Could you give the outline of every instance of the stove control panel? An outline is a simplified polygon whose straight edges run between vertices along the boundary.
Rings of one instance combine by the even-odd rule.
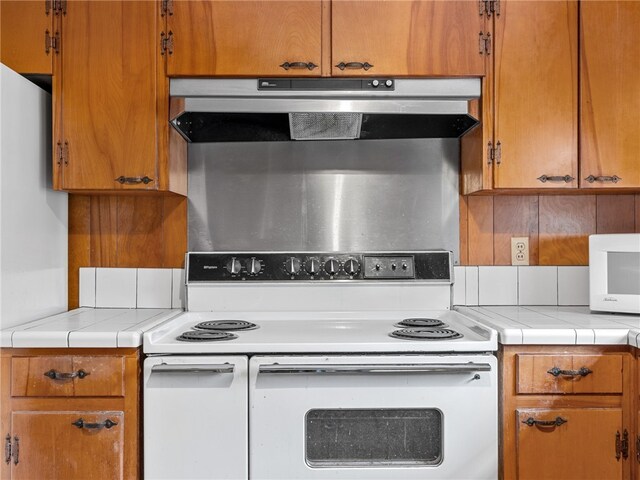
[[[340,280],[347,281],[404,280],[427,280],[441,282],[450,282],[452,266],[451,252],[445,251],[423,251],[419,252],[334,253],[307,252],[303,253],[262,253],[258,252],[232,253],[189,253],[187,262],[188,282],[251,281],[331,281]]]

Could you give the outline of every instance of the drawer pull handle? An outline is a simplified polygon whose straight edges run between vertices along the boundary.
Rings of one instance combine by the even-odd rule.
[[[570,376],[574,377],[578,376],[585,377],[594,372],[586,367],[582,367],[578,370],[563,370],[557,367],[554,367],[546,372],[556,377],[561,376]]]
[[[305,69],[312,70],[318,67],[318,65],[317,65],[312,62],[285,62],[279,66],[285,70],[294,69]]]
[[[560,182],[569,183],[573,181],[574,179],[575,178],[569,175],[559,176],[554,176],[542,175],[536,179],[543,183],[550,182]]]
[[[623,179],[616,175],[610,176],[598,176],[590,175],[584,179],[589,183],[600,182],[610,182],[614,183],[614,184]]]
[[[367,62],[361,63],[363,62],[340,62],[339,64],[335,65],[335,66],[341,70],[350,69],[363,69],[366,71],[373,67],[373,65],[372,65]]]
[[[54,368],[44,373],[44,375],[53,380],[60,380],[77,378],[82,379],[91,373],[85,371],[81,369],[75,372],[67,373],[57,372]]]
[[[81,418],[80,418],[71,424],[75,426],[80,429],[93,429],[95,430],[104,428],[109,429],[119,424],[109,419],[108,419],[103,422],[99,423],[87,423]]]
[[[537,420],[531,417],[527,418],[528,419],[521,421],[530,427],[534,426],[551,427],[560,426],[563,424],[568,422],[567,420],[559,416],[552,420],[546,420],[548,421],[541,420]]]
[[[126,185],[138,184],[142,183],[146,185],[154,181],[150,178],[148,176],[140,177],[129,177],[121,176],[117,178],[114,180],[118,182],[121,184],[128,184]]]

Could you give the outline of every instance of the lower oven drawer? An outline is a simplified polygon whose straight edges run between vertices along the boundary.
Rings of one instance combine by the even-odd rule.
[[[144,479],[173,479],[246,480],[248,476],[247,357],[241,356],[164,356],[147,358],[144,363]]]
[[[250,478],[255,480],[280,479],[439,479],[496,480],[498,473],[497,361],[495,357],[487,355],[463,356],[414,356],[349,356],[253,357],[250,361],[249,395],[250,453]]]

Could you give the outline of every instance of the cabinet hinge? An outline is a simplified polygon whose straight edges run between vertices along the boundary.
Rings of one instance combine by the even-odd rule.
[[[161,16],[164,17],[165,15],[172,16],[173,14],[173,0],[161,0]]]
[[[480,0],[479,9],[480,16],[485,15],[490,18],[494,14],[498,16],[500,15],[500,0]]]
[[[635,444],[636,450],[636,459],[639,464],[640,462],[640,435],[637,435],[636,440],[636,446]]]
[[[50,35],[49,30],[45,30],[45,51],[48,56],[52,48],[58,54],[60,50],[60,36],[59,32],[55,32],[54,35]]]
[[[167,35],[161,31],[161,43],[160,41],[161,54],[164,55],[166,53],[170,55],[173,53],[174,42],[173,39],[173,34],[170,30]]]
[[[496,16],[500,16],[500,0],[489,0],[489,2],[490,12],[495,14]]]
[[[53,4],[53,10],[55,15],[60,15],[58,14],[66,15],[67,11],[67,0],[52,0]]]
[[[494,162],[499,165],[501,162],[501,143],[499,140],[496,145],[494,149],[492,142],[488,142],[487,149],[488,164],[490,165]]]
[[[5,463],[9,464],[12,458],[15,465],[19,464],[19,437],[14,435],[13,444],[10,434],[7,434],[5,438]]]
[[[53,7],[53,0],[45,0],[45,15],[48,16]]]
[[[481,55],[485,54],[490,56],[491,50],[491,34],[489,33],[479,32],[479,52]]]
[[[65,166],[67,166],[69,161],[68,156],[68,143],[66,140],[63,144],[63,142],[57,142],[57,162],[58,166],[60,166],[64,163]]]
[[[620,458],[627,459],[629,452],[629,444],[628,431],[625,429],[623,432],[622,437],[619,431],[616,432],[615,441],[615,445],[616,459],[620,461]]]

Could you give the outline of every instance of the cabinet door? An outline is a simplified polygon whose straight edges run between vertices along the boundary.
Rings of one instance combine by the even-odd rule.
[[[580,179],[582,188],[609,188],[640,187],[640,1],[589,1],[580,3],[580,21],[581,58],[580,67],[581,97],[581,133],[580,137],[581,157]]]
[[[54,36],[52,1],[27,1],[1,0],[0,5],[0,61],[15,71],[24,74],[52,74],[53,57],[55,53],[52,48],[46,48],[45,35]]]
[[[578,80],[577,53],[578,31],[577,1],[532,1],[502,0],[500,15],[495,17],[495,145],[500,148],[500,157],[495,159],[494,187],[499,188],[577,188],[578,130]]]
[[[66,152],[65,160],[58,168],[62,170],[62,188],[72,190],[77,189],[110,190],[126,188],[157,189],[157,143],[156,114],[157,102],[156,65],[159,48],[156,22],[158,2],[144,1],[90,1],[92,2],[67,2],[67,12],[62,21],[62,89],[60,98],[55,98],[56,108],[61,110],[61,133],[58,138]],[[147,177],[152,180],[148,183],[122,184],[115,179],[122,177],[140,178]]]
[[[319,76],[321,72],[321,29],[322,11],[321,0],[291,1],[231,1],[205,0],[201,1],[177,1],[172,3],[172,14],[167,17],[168,30],[172,35],[173,45],[172,52],[168,56],[168,74],[172,76],[195,75],[278,76],[282,75],[305,76]]]
[[[414,0],[370,0],[345,1],[340,0],[332,2],[332,76],[353,75],[386,75],[401,76],[405,75],[424,76],[484,75],[484,54],[479,51],[479,36],[484,27],[485,17],[480,13],[479,2],[468,1]],[[356,64],[341,69],[338,65],[352,62],[373,65],[365,70]]]
[[[616,433],[623,434],[622,421],[622,410],[617,408],[601,409],[588,409],[521,409],[516,412],[516,432],[518,480],[606,480],[623,479],[623,460],[616,459]],[[557,418],[560,425],[546,426],[526,423],[534,421],[554,422]]]
[[[71,412],[12,412],[12,441],[15,449],[17,437],[18,447],[18,462],[13,461],[11,465],[11,480],[56,479],[77,480],[120,479],[124,478],[123,446],[124,434],[124,417],[122,412],[98,412],[75,411]],[[93,424],[102,424],[108,420],[115,423],[110,428],[102,427]],[[83,427],[79,428],[79,420],[82,420]]]

